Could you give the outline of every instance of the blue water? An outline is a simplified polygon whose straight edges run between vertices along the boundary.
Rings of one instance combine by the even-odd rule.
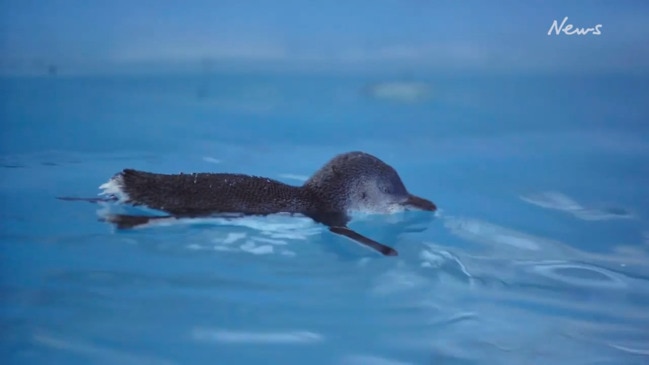
[[[426,88],[412,97],[390,88],[392,78],[349,76],[251,74],[203,75],[2,78],[0,84],[2,130],[0,148],[1,357],[4,364],[260,364],[649,364],[649,114],[647,78],[626,76],[516,76],[454,75],[410,78]],[[385,258],[331,233],[305,218],[276,216],[228,221],[212,220],[190,221],[120,232],[98,219],[112,206],[55,200],[55,196],[96,196],[100,184],[125,167],[168,173],[203,171],[243,172],[299,184],[335,154],[351,150],[369,151],[396,168],[410,191],[433,201],[441,208],[436,216],[418,211],[352,221],[351,228],[398,249],[401,256]]]

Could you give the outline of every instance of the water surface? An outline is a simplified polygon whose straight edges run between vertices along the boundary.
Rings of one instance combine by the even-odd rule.
[[[246,74],[213,76],[148,76],[5,78],[0,81],[2,128],[0,148],[0,220],[2,355],[7,363],[187,364],[192,363],[433,364],[641,364],[649,362],[649,222],[649,163],[649,135],[646,78],[611,76],[422,76],[414,89],[390,84],[394,79],[375,77]],[[351,228],[398,249],[401,256],[388,259],[333,234],[307,219],[276,216],[229,221],[199,220],[122,232],[97,219],[110,207],[56,200],[55,196],[96,196],[100,184],[125,167],[169,173],[205,171],[243,172],[299,184],[336,153],[364,149],[396,167],[410,191],[432,200],[442,209],[437,216],[418,212],[354,221]]]

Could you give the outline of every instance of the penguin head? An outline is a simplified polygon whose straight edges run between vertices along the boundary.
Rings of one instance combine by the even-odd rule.
[[[397,172],[394,168],[372,155],[362,152],[350,152],[336,156],[311,177],[305,184],[306,187],[319,192],[321,197],[331,201],[336,208],[349,212],[378,213],[378,214],[389,213],[412,209],[435,211],[437,207],[430,201],[409,193]]]

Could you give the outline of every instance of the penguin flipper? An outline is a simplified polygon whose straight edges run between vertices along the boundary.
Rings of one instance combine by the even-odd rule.
[[[332,232],[349,238],[359,243],[367,246],[377,251],[386,256],[397,256],[398,252],[394,249],[388,246],[382,244],[369,238],[362,235],[344,226],[332,226],[328,228]]]

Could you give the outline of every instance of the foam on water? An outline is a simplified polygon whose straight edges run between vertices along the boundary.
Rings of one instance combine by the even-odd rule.
[[[226,237],[222,242],[225,244],[230,244],[242,239],[243,239],[246,237],[246,233],[228,233]]]
[[[272,254],[274,250],[273,246],[269,245],[264,245],[258,246],[252,241],[247,241],[246,243],[240,246],[240,249],[246,252],[252,253],[257,255]]]

